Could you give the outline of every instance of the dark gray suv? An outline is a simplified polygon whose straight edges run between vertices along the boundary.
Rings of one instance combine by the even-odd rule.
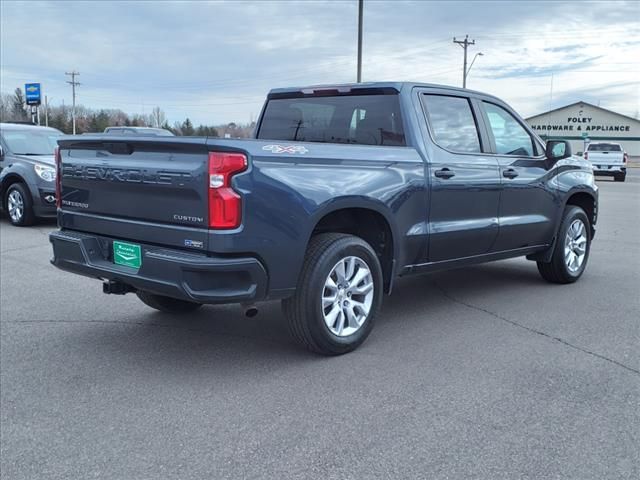
[[[53,128],[22,124],[0,123],[0,196],[3,208],[12,224],[18,226],[26,226],[32,224],[37,217],[54,217],[56,213],[55,180],[56,176],[54,153],[58,138],[64,134]]]

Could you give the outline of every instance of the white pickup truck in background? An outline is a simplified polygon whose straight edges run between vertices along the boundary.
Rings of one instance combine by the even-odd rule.
[[[627,154],[623,149],[621,145],[616,143],[590,143],[587,148],[584,154],[584,159],[590,161],[595,175],[600,175],[613,176],[615,181],[619,181],[624,182],[626,177],[626,166],[628,158]]]

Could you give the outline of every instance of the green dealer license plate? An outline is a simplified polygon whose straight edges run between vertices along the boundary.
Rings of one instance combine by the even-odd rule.
[[[142,261],[141,249],[140,245],[133,244],[117,241],[113,241],[113,253],[114,263],[135,268],[140,268]]]

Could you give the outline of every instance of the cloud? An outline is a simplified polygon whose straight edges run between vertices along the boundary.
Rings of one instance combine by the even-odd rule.
[[[70,102],[70,90],[63,72],[75,69],[80,71],[79,101],[93,108],[115,108],[141,113],[159,104],[171,121],[181,121],[187,116],[197,123],[246,122],[259,113],[264,96],[271,87],[355,81],[356,67],[357,4],[351,1],[165,2],[28,2],[3,2],[0,35],[0,70],[2,91],[10,91],[28,81],[42,81],[44,92],[57,102]],[[452,2],[397,1],[379,2],[365,0],[363,70],[364,80],[409,80],[461,85],[462,51],[451,39],[467,34],[477,42],[469,50],[470,58],[482,51],[469,76],[469,87],[499,95],[526,116],[547,109],[552,74],[554,99],[580,100],[579,95],[603,84],[602,101],[614,101],[620,112],[632,115],[639,109],[638,83],[640,44],[628,35],[638,30],[639,4],[629,3],[589,2],[577,8],[573,2]],[[36,34],[33,41],[25,38],[25,24]]]
[[[576,61],[569,60],[565,62],[557,61],[555,63],[543,66],[534,65],[530,66],[509,65],[497,67],[497,66],[487,67],[483,70],[486,72],[485,77],[492,78],[504,78],[525,77],[530,78],[544,76],[577,70],[579,69],[597,65],[596,61],[604,57],[603,55],[597,56]],[[577,49],[573,48],[560,50],[563,52],[573,52]],[[547,48],[545,51],[549,51]]]

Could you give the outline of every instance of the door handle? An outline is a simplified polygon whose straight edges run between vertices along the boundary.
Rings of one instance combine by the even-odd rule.
[[[519,175],[517,171],[511,168],[510,168],[503,171],[503,175],[504,177],[512,179],[517,177]]]
[[[454,176],[455,176],[455,172],[446,167],[443,168],[434,172],[435,177],[441,178],[444,179],[448,179]]]

